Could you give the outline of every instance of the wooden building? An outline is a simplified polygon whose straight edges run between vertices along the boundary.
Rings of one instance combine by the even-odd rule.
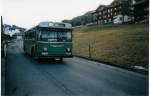
[[[122,15],[122,19],[124,15],[125,16],[128,16],[133,17],[133,10],[132,1],[130,0],[115,0],[109,5],[101,5],[97,8],[93,14],[93,23],[96,24],[109,24],[113,23],[114,19],[114,17],[121,15]],[[123,18],[122,21],[123,22],[125,22]]]
[[[144,21],[142,20],[148,21],[149,19],[149,0],[134,0],[134,5],[133,3],[134,8],[134,12],[135,22]]]

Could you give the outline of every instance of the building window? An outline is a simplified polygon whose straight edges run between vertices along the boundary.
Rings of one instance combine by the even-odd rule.
[[[111,13],[111,17],[113,14],[114,13]]]
[[[103,24],[103,21],[101,19],[100,23]]]
[[[109,22],[111,22],[111,19],[109,19]]]
[[[121,22],[123,19],[122,17],[119,18]]]
[[[100,21],[98,21],[98,24],[100,24]]]
[[[103,14],[105,14],[105,11],[103,11]]]
[[[113,9],[111,7],[111,13]]]
[[[99,12],[99,15],[101,15],[101,12]]]
[[[123,7],[120,6],[119,8],[121,9]]]

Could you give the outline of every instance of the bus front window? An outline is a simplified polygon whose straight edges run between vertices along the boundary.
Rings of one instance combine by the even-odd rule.
[[[58,32],[57,37],[58,43],[59,41],[62,42],[67,42],[71,41],[71,32]]]
[[[56,32],[42,31],[44,32],[40,32],[38,38],[39,36],[39,40],[45,41],[56,42],[70,42],[71,40],[71,32]]]

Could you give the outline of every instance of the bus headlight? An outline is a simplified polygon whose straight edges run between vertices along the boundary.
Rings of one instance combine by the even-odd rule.
[[[43,48],[44,51],[47,51],[47,48]]]
[[[41,55],[46,56],[48,55],[48,52],[41,52]]]
[[[67,48],[66,51],[69,52],[72,50],[69,48]]]
[[[73,53],[70,52],[66,52],[66,55],[71,55]]]

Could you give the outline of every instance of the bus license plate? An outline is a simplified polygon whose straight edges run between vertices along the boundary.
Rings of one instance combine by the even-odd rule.
[[[48,55],[48,52],[43,52],[40,54],[44,55]]]

